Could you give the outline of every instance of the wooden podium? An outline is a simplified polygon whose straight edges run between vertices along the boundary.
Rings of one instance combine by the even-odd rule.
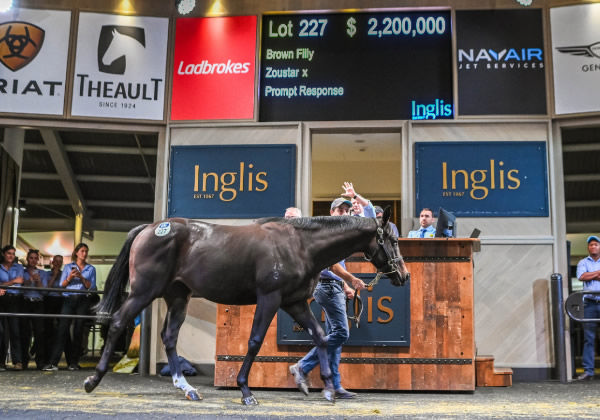
[[[473,306],[473,252],[479,251],[479,239],[400,239],[399,246],[411,274],[410,295],[410,347],[344,346],[340,368],[343,386],[349,389],[471,391],[475,389],[475,356]],[[218,305],[215,373],[214,386],[235,387],[237,375],[246,351],[255,306]],[[251,369],[249,380],[250,387],[295,388],[294,380],[288,373],[288,367],[304,356],[311,347],[294,345],[277,345],[276,317],[268,331],[261,349]],[[346,263],[348,271],[355,273],[375,272],[373,265],[356,258],[350,258]],[[314,388],[322,388],[318,369],[314,369],[309,376]]]

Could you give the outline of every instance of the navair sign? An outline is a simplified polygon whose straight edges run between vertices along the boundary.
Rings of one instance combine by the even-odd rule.
[[[66,11],[15,9],[5,13],[0,13],[0,112],[43,114],[63,115],[64,98],[71,13]]]
[[[92,13],[80,13],[79,23],[74,82],[73,88],[72,115],[81,116],[141,119],[163,120],[167,41],[168,37],[168,18],[162,18],[112,15]]]
[[[253,119],[254,113],[256,26],[256,16],[240,16],[235,17],[201,18],[185,18],[177,19],[176,30],[172,101],[171,106],[171,120]]]

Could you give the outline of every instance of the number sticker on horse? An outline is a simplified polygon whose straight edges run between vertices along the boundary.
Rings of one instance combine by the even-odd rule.
[[[164,223],[160,223],[158,227],[156,227],[155,231],[155,235],[158,236],[163,236],[167,235],[170,231],[171,230],[171,226],[169,222],[162,222]]]

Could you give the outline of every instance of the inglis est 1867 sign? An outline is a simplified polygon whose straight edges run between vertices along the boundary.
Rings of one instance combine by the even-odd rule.
[[[285,209],[295,204],[296,145],[232,145],[210,146],[172,146],[171,152],[168,217],[204,218],[251,218],[275,216],[283,216]]]

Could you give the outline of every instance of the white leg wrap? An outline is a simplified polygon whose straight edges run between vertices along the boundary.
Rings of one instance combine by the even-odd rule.
[[[191,391],[196,391],[196,389],[194,388],[188,383],[183,375],[179,376],[175,374],[173,376],[172,374],[173,382],[173,383],[175,387],[183,390],[186,394]]]

